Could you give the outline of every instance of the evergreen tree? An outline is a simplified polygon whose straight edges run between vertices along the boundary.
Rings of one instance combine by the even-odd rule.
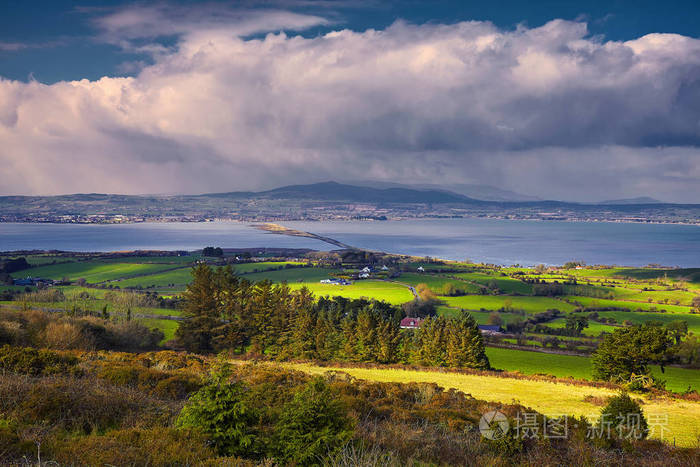
[[[633,327],[616,329],[613,333],[605,337],[592,357],[593,375],[594,379],[617,381],[629,381],[632,375],[647,375],[650,371],[648,367],[650,362],[657,362],[663,365],[667,350],[673,344],[666,328],[654,326],[637,326]]]
[[[377,347],[377,321],[375,316],[369,307],[364,307],[358,314],[355,329],[355,357],[357,361],[366,362],[372,362],[376,361]]]
[[[210,267],[203,262],[193,268],[192,273],[193,279],[183,295],[184,300],[183,319],[176,332],[176,336],[180,343],[189,351],[193,352],[206,353],[215,350],[212,342],[214,331],[217,326],[218,312],[216,286],[213,273]]]
[[[485,347],[482,336],[475,321],[471,315],[465,312],[460,316],[448,321],[448,325],[446,351],[446,360],[448,365],[454,367],[467,367],[481,369],[490,369],[490,364],[485,352]]]
[[[398,359],[398,349],[400,341],[400,331],[398,326],[392,321],[383,320],[378,325],[377,334],[376,357],[376,361],[380,363],[395,363]]]

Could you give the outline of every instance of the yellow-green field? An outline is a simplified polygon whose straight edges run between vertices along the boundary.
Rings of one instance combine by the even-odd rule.
[[[431,382],[448,389],[453,388],[469,394],[478,399],[506,403],[516,402],[546,415],[554,416],[563,414],[587,417],[592,420],[597,419],[601,407],[585,400],[589,396],[604,398],[615,394],[615,391],[608,389],[551,382],[493,376],[471,375],[447,372],[391,369],[341,368],[320,367],[310,364],[284,364],[284,366],[313,374],[321,374],[331,370],[343,371],[356,378],[382,382]],[[634,396],[643,399],[643,409],[648,419],[655,420],[667,416],[668,420],[662,438],[659,425],[651,436],[680,446],[689,447],[700,447],[698,443],[700,435],[700,403],[677,399],[651,400],[642,396]]]
[[[293,283],[289,284],[291,288],[295,289],[306,287],[317,296],[339,296],[352,299],[366,298],[371,299],[383,300],[389,303],[397,305],[407,302],[413,299],[413,295],[408,288],[399,284],[387,281],[367,280],[354,282],[352,285],[343,286],[308,282],[309,283]]]

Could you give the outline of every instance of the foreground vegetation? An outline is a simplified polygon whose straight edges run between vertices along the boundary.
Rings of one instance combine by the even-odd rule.
[[[323,367],[311,364],[256,363],[169,351],[140,352],[34,350],[31,346],[1,346],[0,361],[4,370],[0,377],[0,463],[71,465],[268,465],[272,461],[282,464],[373,465],[473,464],[478,465],[584,465],[589,464],[692,465],[700,460],[698,449],[672,447],[657,441],[619,437],[592,439],[588,435],[595,426],[595,419],[615,396],[615,389],[519,378],[513,375],[484,372],[443,373],[375,368]],[[494,440],[484,437],[478,428],[482,416],[493,409],[505,414],[513,425],[523,413],[532,414],[542,424],[544,414],[569,414],[572,427],[565,437],[556,439],[505,437]],[[697,417],[700,403],[677,399],[634,398],[641,401],[643,413],[651,421],[661,406],[670,414],[667,429],[679,446],[695,446],[688,428]],[[21,324],[26,343],[39,344],[42,332],[33,333],[39,320],[79,327],[84,318],[69,318],[32,312],[33,319]],[[514,392],[523,396],[519,401],[511,400]],[[108,325],[93,318],[93,325]]]
[[[697,450],[674,449],[654,441],[592,440],[583,435],[593,429],[602,409],[620,390],[634,394],[622,404],[637,404],[654,427],[665,416],[664,433],[649,431],[650,438],[689,448],[699,448],[700,346],[697,335],[700,286],[694,271],[663,269],[587,268],[574,264],[561,268],[511,268],[383,256],[365,252],[314,253],[294,258],[228,257],[220,250],[217,257],[153,255],[149,256],[39,255],[2,262],[4,282],[31,276],[57,280],[4,286],[0,314],[0,357],[3,373],[0,383],[0,447],[0,460],[52,460],[62,463],[152,464],[253,462],[356,464],[459,463],[585,464],[638,463],[649,465],[687,465],[699,462]],[[496,408],[512,418],[529,407],[543,416],[572,415],[580,427],[562,441],[505,439],[498,443],[483,438],[476,427],[486,408]],[[404,316],[425,318],[416,330],[399,327]],[[503,332],[490,335],[480,333],[477,324],[490,324]],[[334,277],[343,282],[319,283]]]

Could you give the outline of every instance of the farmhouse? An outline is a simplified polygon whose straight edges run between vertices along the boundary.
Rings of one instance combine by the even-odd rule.
[[[425,270],[422,266],[421,267],[420,265],[417,269],[417,271],[421,273],[426,271]]]
[[[479,330],[483,333],[481,334],[494,335],[503,334],[504,330],[498,325],[478,325]]]
[[[55,281],[51,279],[36,278],[28,277],[24,279],[15,279],[13,282],[14,285],[19,286],[32,286],[47,285],[51,285],[55,283]]]
[[[419,318],[406,317],[401,320],[400,324],[400,328],[403,329],[415,329],[419,328],[422,323],[423,319]]]
[[[351,285],[351,282],[350,282],[345,279],[331,278],[333,279],[324,279],[320,280],[320,283],[324,284],[339,285]]]

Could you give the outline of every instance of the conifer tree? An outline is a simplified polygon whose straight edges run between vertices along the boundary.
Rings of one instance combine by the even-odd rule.
[[[213,330],[217,325],[218,309],[216,297],[216,288],[213,273],[210,267],[204,263],[200,263],[192,269],[193,280],[188,286],[183,296],[185,304],[183,310],[184,319],[180,324],[176,332],[176,337],[187,350],[194,352],[210,352],[214,350],[212,341]]]

